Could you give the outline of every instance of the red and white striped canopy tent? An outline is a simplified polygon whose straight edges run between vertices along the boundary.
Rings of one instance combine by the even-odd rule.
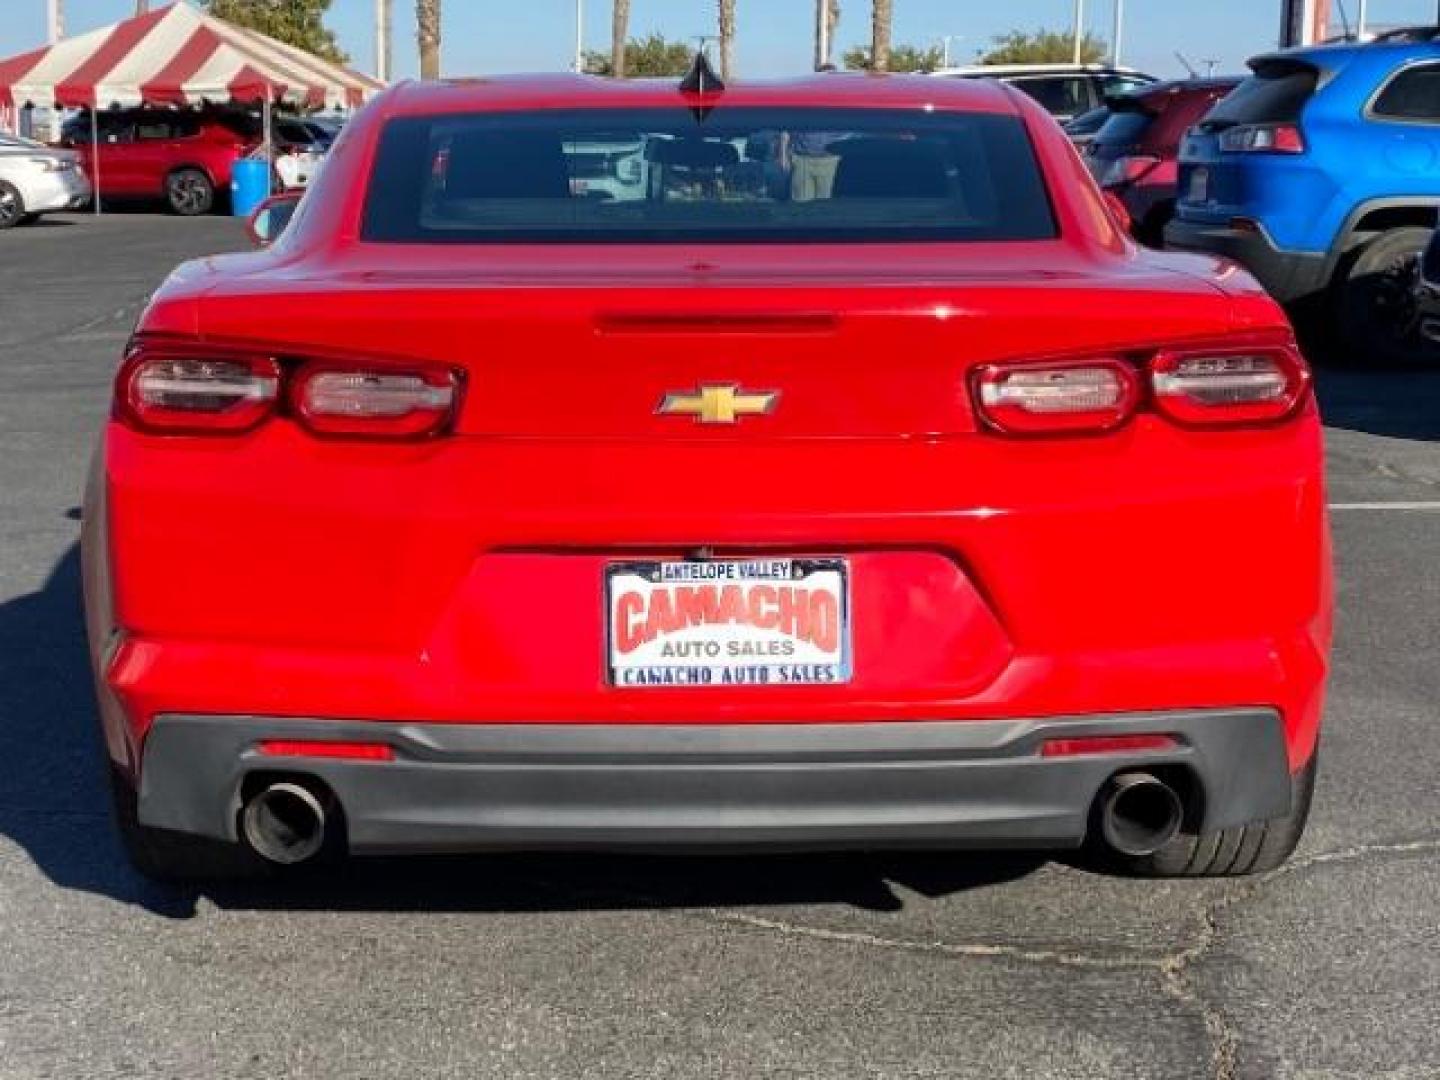
[[[354,108],[383,87],[379,82],[259,33],[229,24],[180,1],[167,7],[0,62],[0,109],[14,110],[26,105],[98,108],[142,105],[192,105],[228,102],[278,104],[309,108]]]

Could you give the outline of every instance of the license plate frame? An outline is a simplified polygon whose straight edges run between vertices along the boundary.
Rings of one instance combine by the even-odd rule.
[[[841,556],[783,557],[692,560],[638,559],[607,561],[602,572],[603,674],[607,688],[628,689],[681,687],[842,686],[853,681],[851,606],[854,567]],[[726,585],[740,588],[742,618],[709,622],[711,613],[736,614],[736,602],[723,590]],[[777,627],[753,624],[751,616],[776,616]],[[671,619],[650,598],[665,592]],[[640,596],[640,601],[627,600],[624,614],[616,610],[626,592]],[[666,628],[635,645],[636,634],[647,635],[658,626]],[[658,656],[665,644],[684,655]],[[766,585],[773,590],[773,598],[755,591]],[[678,589],[700,590],[697,595],[682,597]],[[699,611],[708,617],[696,623]]]

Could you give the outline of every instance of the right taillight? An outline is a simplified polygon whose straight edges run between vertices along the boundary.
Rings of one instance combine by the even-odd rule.
[[[115,380],[114,417],[133,428],[158,434],[233,435],[251,431],[273,418],[290,418],[315,434],[381,439],[426,438],[450,432],[458,411],[463,382],[461,373],[448,365],[423,361],[354,361],[257,355],[227,346],[141,338],[133,343]]]
[[[1181,423],[1204,426],[1272,422],[1286,418],[1298,409],[1310,389],[1310,372],[1296,350],[1286,347],[1161,351],[1149,365],[1152,396],[1156,410]]]
[[[1126,422],[1134,412],[1140,396],[1138,379],[1134,369],[1119,359],[1104,359],[1080,362],[993,364],[979,368],[974,377],[974,396],[980,415],[992,429],[1008,434],[1097,433],[1113,430]]]

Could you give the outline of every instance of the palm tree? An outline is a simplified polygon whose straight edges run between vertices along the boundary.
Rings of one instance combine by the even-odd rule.
[[[441,0],[416,0],[416,13],[421,75],[422,79],[438,79],[440,74],[441,20]]]
[[[630,13],[630,0],[613,0],[612,15],[612,39],[611,74],[618,79],[625,76],[625,54],[628,37]]]
[[[721,70],[721,78],[728,81],[732,77],[735,30],[735,0],[718,0],[718,30]]]
[[[873,0],[872,19],[872,40],[871,63],[872,69],[876,71],[888,71],[890,59],[893,24],[893,0]]]

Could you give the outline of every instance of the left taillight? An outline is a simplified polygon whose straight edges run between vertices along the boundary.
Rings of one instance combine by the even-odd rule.
[[[280,365],[272,357],[239,355],[209,356],[135,348],[129,353],[117,377],[115,403],[118,416],[132,426],[145,430],[174,433],[238,433],[254,428],[274,412],[279,401],[282,376]]]
[[[114,412],[117,419],[138,430],[162,434],[237,434],[250,431],[274,417],[291,420],[315,434],[381,439],[427,438],[450,431],[459,406],[461,376],[449,366],[421,361],[349,361],[254,355],[225,348],[138,339],[127,354],[116,380]]]
[[[1301,154],[1306,152],[1306,142],[1302,131],[1297,125],[1285,123],[1269,123],[1265,124],[1240,125],[1222,129],[1217,143],[1222,152],[1233,153]]]

